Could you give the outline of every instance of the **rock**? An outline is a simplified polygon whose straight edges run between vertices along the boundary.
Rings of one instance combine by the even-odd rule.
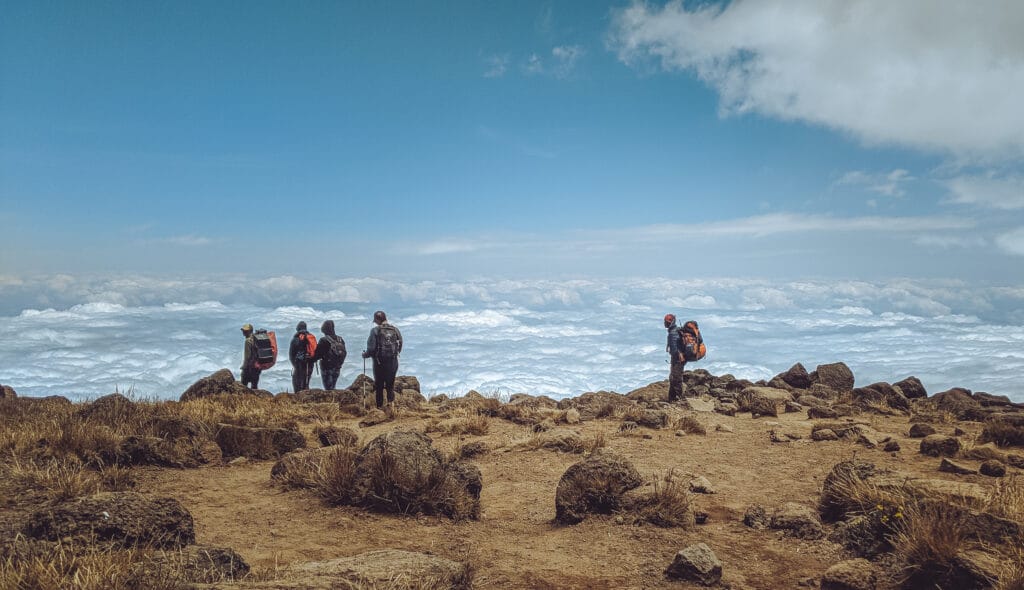
[[[364,428],[374,426],[389,421],[391,418],[387,413],[380,409],[374,408],[367,413],[359,422],[359,426]]]
[[[160,548],[180,548],[195,542],[195,534],[192,515],[174,498],[149,498],[133,492],[105,492],[88,497],[80,498],[41,510],[31,515],[22,532],[29,538],[55,541],[70,538],[86,543],[110,543],[126,548],[145,546]]]
[[[128,436],[121,441],[112,462],[123,466],[140,465],[151,465],[175,468],[192,468],[207,464],[218,463],[222,460],[222,452],[219,446],[211,440],[205,439],[182,438],[174,439],[149,436]]]
[[[716,490],[715,489],[707,478],[703,476],[699,476],[692,479],[689,483],[690,492],[702,494],[715,494]]]
[[[955,456],[961,450],[961,444],[958,438],[937,434],[925,436],[920,443],[920,453],[926,455],[936,457],[944,456],[949,457]]]
[[[886,452],[897,452],[901,450],[901,447],[898,441],[893,440],[886,443],[883,449]]]
[[[762,506],[754,504],[748,507],[744,514],[743,523],[747,526],[758,530],[768,528],[769,520],[766,509]]]
[[[243,588],[255,590],[322,590],[348,588],[385,588],[397,590],[416,588],[428,588],[432,590],[462,590],[470,587],[472,575],[467,565],[432,555],[393,549],[385,549],[324,561],[302,563],[289,566],[280,578],[267,582],[245,581]]]
[[[179,568],[189,582],[214,584],[229,580],[237,580],[246,576],[250,571],[250,567],[242,557],[232,549],[202,545],[191,545],[169,552],[155,555],[154,560],[164,563],[175,569]]]
[[[638,426],[636,422],[629,420],[625,420],[620,423],[618,430],[621,432],[626,432],[638,429]]]
[[[683,400],[683,402],[688,409],[698,412],[711,412],[715,411],[716,405],[716,401],[711,399],[707,400],[696,397],[688,397]]]
[[[549,431],[556,428],[555,422],[550,418],[546,418],[532,425],[532,431],[536,433],[545,432]]]
[[[643,402],[648,402],[663,401],[667,400],[668,394],[668,380],[655,382],[640,388],[633,390],[626,394],[626,397],[631,400]]]
[[[587,513],[611,513],[620,506],[625,493],[640,486],[644,481],[632,463],[617,453],[604,449],[598,449],[589,457],[569,467],[560,479],[555,494],[556,521],[563,524],[574,524],[582,521]]]
[[[423,495],[428,478],[433,474],[436,479],[443,468],[443,459],[440,452],[432,446],[432,440],[423,433],[399,430],[381,434],[368,443],[359,453],[354,481],[355,503],[365,504],[389,512],[406,512],[408,508],[417,504],[417,498]]]
[[[536,435],[536,443],[541,448],[571,453],[581,453],[584,449],[584,442],[582,437],[578,431],[564,428],[554,428],[554,429],[540,433]]]
[[[803,411],[804,408],[800,404],[793,401],[786,401],[784,407],[784,413],[795,413]]]
[[[395,380],[395,388],[396,394],[401,392],[408,393],[414,392],[419,393],[421,392],[421,387],[417,377],[413,376],[397,376]],[[425,397],[422,402],[426,402]]]
[[[822,428],[824,429],[813,430],[811,436],[812,440],[817,441],[832,441],[839,440],[839,436],[832,430],[827,428]]]
[[[714,411],[721,414],[729,416],[734,416],[739,410],[737,403],[727,402],[716,402],[715,405]]]
[[[980,403],[982,407],[1002,407],[1011,406],[1013,403],[1008,396],[1002,395],[994,395],[983,392],[973,392],[972,397]]]
[[[909,399],[927,398],[927,393],[923,385],[919,379],[913,376],[911,376],[894,384],[894,386],[898,387],[904,396]]]
[[[582,421],[589,421],[612,415],[626,408],[635,407],[635,402],[624,396],[616,393],[602,392],[587,392],[575,398],[562,399],[558,403],[558,408],[565,410],[575,407],[580,413]]]
[[[1006,457],[1006,461],[1009,465],[1018,469],[1024,470],[1024,456],[1013,454],[1008,454]]]
[[[326,426],[314,428],[314,432],[323,447],[339,445],[342,446],[354,446],[358,443],[359,437],[358,433],[348,427]]]
[[[272,480],[293,482],[296,478],[310,473],[311,468],[324,457],[324,453],[333,451],[328,446],[314,449],[301,449],[288,453],[275,462],[271,469],[270,475]]]
[[[993,442],[999,446],[1024,446],[1024,419],[1010,415],[1005,415],[994,418],[986,423],[978,439],[980,443]]]
[[[892,547],[888,540],[891,533],[889,526],[881,521],[880,517],[874,515],[870,518],[863,515],[858,515],[837,523],[829,537],[830,541],[841,545],[859,557],[874,558],[884,553],[891,551]]]
[[[565,412],[565,419],[566,423],[572,425],[579,424],[581,421],[581,416],[579,411],[575,408],[571,408]]]
[[[449,400],[449,397],[445,394],[437,394],[429,397],[429,404],[440,404],[444,402]]]
[[[753,394],[748,398],[747,405],[753,419],[762,416],[778,417],[778,410],[775,401],[764,397],[758,394]]]
[[[639,426],[652,429],[659,429],[665,427],[668,423],[668,416],[666,412],[662,410],[652,410],[648,409],[634,416],[634,420]]]
[[[672,579],[697,582],[705,586],[715,586],[722,578],[722,565],[712,550],[705,543],[697,543],[677,552],[672,563],[666,568],[665,575]]]
[[[819,502],[819,511],[823,519],[832,522],[839,520],[846,516],[846,513],[857,507],[850,503],[846,491],[847,482],[860,480],[865,481],[875,476],[878,472],[874,464],[862,461],[843,461],[834,465],[825,479]]]
[[[961,420],[983,420],[987,415],[980,403],[972,398],[969,390],[961,388],[955,388],[933,395],[928,401],[938,410],[949,412]]]
[[[0,399],[8,400],[17,398],[16,392],[11,386],[5,385],[0,385]]]
[[[791,429],[772,428],[768,431],[769,440],[774,443],[787,443],[803,439],[804,435]]]
[[[715,428],[715,431],[729,433],[733,433],[734,429],[731,425],[718,423]]]
[[[827,569],[822,578],[820,586],[821,590],[876,590],[878,583],[878,574],[875,566],[866,559],[860,558],[840,562]]]
[[[195,382],[180,396],[180,401],[184,402],[222,394],[258,395],[237,381],[229,369],[222,369]]]
[[[931,435],[936,434],[936,430],[932,425],[924,423],[915,423],[911,425],[908,436],[911,438],[924,438]]]
[[[857,402],[862,408],[880,411],[878,404],[884,404],[894,409],[904,411],[909,410],[909,400],[897,389],[890,384],[885,382],[878,382],[867,386],[853,389],[853,395]]]
[[[489,446],[483,441],[473,441],[464,444],[459,451],[459,457],[466,459],[475,457],[487,454],[490,450]]]
[[[787,384],[794,388],[801,389],[806,389],[810,387],[812,383],[810,376],[804,367],[801,363],[797,363],[788,370],[778,376]]]
[[[1006,474],[1006,468],[1004,464],[998,460],[990,459],[982,463],[978,471],[983,475],[994,477],[1004,477]]]
[[[470,518],[475,520],[480,518],[480,495],[483,487],[482,474],[478,466],[469,461],[461,459],[447,465],[445,469],[457,488],[466,491],[470,505],[468,509],[464,508],[457,516]]]
[[[807,414],[809,419],[835,419],[839,417],[839,413],[833,408],[826,406],[816,406],[808,409]]]
[[[137,404],[120,393],[115,393],[102,396],[88,403],[76,412],[77,416],[84,420],[91,420],[109,425],[117,425],[131,420],[140,413]]]
[[[939,471],[961,475],[973,475],[978,473],[977,469],[970,468],[955,462],[947,458],[943,458],[938,469]]]
[[[811,540],[823,538],[824,534],[821,522],[815,510],[807,506],[792,502],[787,502],[773,512],[769,524],[769,528],[783,530],[795,537]]]
[[[215,441],[221,449],[224,457],[229,458],[242,456],[252,459],[267,459],[279,457],[287,453],[306,446],[306,441],[302,434],[295,430],[280,428],[264,428],[246,427],[227,424],[218,424],[218,430],[215,436]]]
[[[820,365],[816,369],[810,376],[812,383],[823,385],[838,392],[851,391],[854,386],[854,376],[852,372],[845,363],[840,362],[836,363]]]

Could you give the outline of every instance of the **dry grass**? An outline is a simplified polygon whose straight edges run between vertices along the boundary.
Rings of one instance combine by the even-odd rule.
[[[444,420],[430,420],[425,429],[425,433],[436,432],[448,435],[472,435],[481,436],[486,435],[489,429],[490,425],[488,417],[484,415],[476,414],[472,415],[452,418]]]
[[[986,505],[984,509],[992,514],[1015,521],[1024,525],[1024,476],[1015,475],[997,481],[993,487]]]
[[[117,551],[90,546],[79,547],[57,544],[50,546],[38,546],[27,555],[20,556],[10,555],[0,561],[0,590],[51,589],[74,590],[137,590],[143,588],[154,590],[178,590],[188,586],[183,571],[153,559],[148,554],[131,550]]]
[[[1012,550],[1006,557],[1004,564],[999,573],[997,582],[993,585],[992,590],[1024,590],[1024,548],[1018,547]]]
[[[680,430],[688,434],[692,434],[707,435],[707,428],[693,415],[686,415],[679,418],[676,422],[673,427],[674,430]]]
[[[1016,426],[1005,420],[993,420],[986,423],[978,439],[981,443],[992,442],[1001,447],[1012,446],[1024,446],[1024,426]]]
[[[904,587],[921,588],[931,587],[948,588],[956,587],[956,558],[969,547],[968,532],[961,513],[947,510],[935,503],[910,505],[907,509],[905,517],[896,523],[892,542],[894,553],[902,567],[901,572]]]
[[[673,470],[669,470],[664,476],[654,478],[652,491],[646,494],[637,496],[633,501],[630,508],[637,522],[644,522],[661,527],[677,527],[687,529],[694,527],[695,520],[692,496],[688,490],[686,484],[676,477]]]
[[[599,449],[607,447],[607,442],[605,434],[603,431],[598,431],[592,436],[584,439],[584,452],[588,454],[592,453]]]
[[[978,446],[973,441],[963,447],[960,452],[960,456],[964,458],[982,461],[995,460],[1005,463],[1007,460],[1006,454],[987,446]]]
[[[3,482],[0,487],[7,495],[19,496],[30,492],[40,494],[49,501],[62,501],[92,494],[103,491],[123,491],[135,486],[135,478],[131,470],[117,466],[108,466],[95,469],[73,457],[63,459],[42,461],[20,460],[16,458],[9,463],[0,467],[0,473],[3,477]]]
[[[312,489],[328,503],[338,505],[351,503],[358,451],[355,447],[347,446],[338,446],[321,453],[320,461],[313,464],[308,476],[308,480]]]

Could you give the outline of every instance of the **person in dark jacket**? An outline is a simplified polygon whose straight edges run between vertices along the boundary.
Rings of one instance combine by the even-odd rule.
[[[344,340],[336,334],[333,320],[325,320],[321,326],[322,336],[317,345],[315,354],[312,360],[315,364],[319,360],[319,368],[324,390],[334,390],[343,364],[347,356],[347,352]]]
[[[247,323],[242,326],[241,330],[245,339],[243,351],[243,362],[241,368],[241,376],[240,380],[242,384],[251,389],[257,389],[261,371],[256,365],[257,361],[257,351],[253,327],[252,325]]]
[[[293,391],[297,392],[309,389],[309,383],[314,364],[312,359],[315,354],[310,354],[308,341],[312,339],[314,348],[316,340],[314,336],[307,331],[307,324],[303,321],[299,321],[296,327],[296,332],[291,341],[289,349],[289,359],[293,367],[292,377]]]
[[[372,358],[376,406],[381,409],[384,405],[384,391],[387,390],[387,401],[389,405],[395,402],[394,382],[399,366],[399,358],[403,345],[402,337],[398,328],[389,323],[383,310],[374,313],[374,321],[376,325],[372,328],[368,337],[366,348],[362,354],[363,358]]]
[[[683,398],[683,374],[686,361],[682,347],[680,329],[676,321],[676,317],[671,313],[664,316],[664,324],[667,331],[667,341],[666,350],[669,354],[670,358],[669,391],[668,398],[670,402]]]

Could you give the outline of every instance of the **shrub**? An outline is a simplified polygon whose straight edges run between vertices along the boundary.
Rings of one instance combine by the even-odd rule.
[[[188,585],[182,570],[154,559],[150,554],[137,551],[118,551],[91,546],[83,547],[73,547],[59,543],[51,545],[34,545],[26,555],[10,555],[0,559],[0,590],[19,590],[29,588],[57,588],[69,590],[136,590],[140,588],[155,590],[177,590]]]
[[[355,470],[358,451],[354,446],[339,446],[324,452],[319,453],[321,460],[313,465],[308,477],[309,482],[318,495],[331,504],[346,504],[351,502]]]
[[[979,437],[979,442],[993,442],[997,445],[1002,447],[1009,446],[1024,446],[1024,426],[1014,424],[1006,420],[996,419],[986,423]]]
[[[674,477],[674,472],[671,470],[661,478],[655,478],[653,482],[653,491],[647,494],[638,496],[632,501],[631,509],[637,521],[646,522],[659,527],[678,527],[686,529],[691,528],[695,523],[692,496],[684,484]]]
[[[959,587],[957,557],[967,548],[968,532],[961,512],[947,510],[940,504],[929,503],[908,506],[906,517],[897,523],[892,541],[894,552],[902,567],[901,574],[904,587],[919,588],[931,587],[948,588]]]

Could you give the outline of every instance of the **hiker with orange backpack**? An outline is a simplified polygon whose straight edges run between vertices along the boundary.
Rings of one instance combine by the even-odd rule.
[[[706,350],[697,321],[687,321],[682,328],[676,324],[676,316],[670,313],[664,316],[664,325],[668,332],[666,350],[669,354],[671,366],[669,378],[669,391],[668,398],[670,402],[683,398],[684,385],[683,378],[686,361],[695,361],[704,358]]]
[[[257,389],[261,371],[257,366],[258,358],[258,353],[254,336],[253,326],[247,322],[240,328],[245,339],[243,351],[243,362],[241,368],[241,376],[240,380],[242,384],[251,389]]]
[[[306,322],[300,320],[296,327],[296,332],[290,344],[289,351],[289,358],[293,367],[292,377],[293,391],[297,392],[307,390],[313,369],[317,343],[315,336],[308,332]]]

